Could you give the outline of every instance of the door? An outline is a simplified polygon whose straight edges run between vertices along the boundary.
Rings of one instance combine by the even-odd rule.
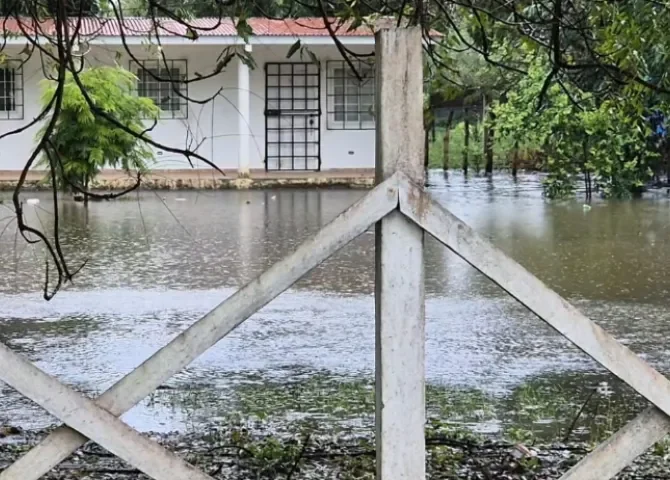
[[[266,73],[265,118],[266,129],[265,156],[266,171],[315,171],[321,169],[320,150],[320,127],[321,119],[320,96],[320,67],[314,63],[266,63],[265,68]]]

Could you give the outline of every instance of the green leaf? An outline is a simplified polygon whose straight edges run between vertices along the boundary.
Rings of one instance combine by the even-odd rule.
[[[235,52],[229,52],[225,57],[219,60],[216,67],[216,73],[220,73],[230,62],[235,56]]]
[[[315,53],[308,49],[307,48],[306,52],[310,58],[312,63],[317,64],[315,65],[320,65],[320,62],[318,58]]]
[[[249,37],[254,34],[252,28],[244,17],[240,17],[236,25],[236,29],[239,36],[248,44]]]
[[[301,46],[301,41],[299,38],[290,48],[288,51],[286,58],[290,59],[298,50]]]
[[[242,52],[236,52],[236,56],[247,66],[251,69],[255,69],[257,65],[256,64],[255,60],[253,58],[249,53],[245,51],[240,51]]]
[[[197,31],[190,26],[188,26],[186,33],[186,37],[189,39],[194,41],[198,39],[200,35],[199,34]]]

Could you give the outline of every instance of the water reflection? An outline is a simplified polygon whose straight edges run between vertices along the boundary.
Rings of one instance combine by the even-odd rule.
[[[19,240],[11,224],[0,238],[0,338],[36,361],[42,368],[84,391],[98,394],[245,283],[290,252],[366,192],[355,190],[269,190],[265,191],[145,192],[114,202],[93,203],[87,212],[81,205],[65,201],[61,209],[62,241],[72,264],[89,261],[77,280],[48,304],[40,298],[45,253]],[[629,202],[596,202],[586,211],[580,201],[548,202],[542,196],[538,177],[522,176],[515,182],[505,175],[489,179],[435,173],[429,178],[431,192],[437,199],[589,315],[661,370],[670,370],[665,339],[670,335],[667,311],[663,308],[670,287],[663,241],[670,232],[670,200],[660,195]],[[325,371],[336,375],[371,378],[374,366],[374,237],[370,229],[249,320],[167,385],[179,392],[192,389],[194,385],[220,393],[234,385],[233,378],[254,373],[266,378],[294,377],[296,370]],[[503,396],[530,379],[553,374],[565,382],[603,373],[588,359],[453,254],[429,237],[426,244],[427,336],[427,374],[432,385],[468,387]],[[125,419],[141,429],[168,429],[184,426],[184,412],[168,414],[163,403],[146,401]],[[0,396],[0,419],[41,427],[51,422],[6,388]],[[53,227],[48,194],[29,194],[40,199],[39,207],[26,205],[30,221],[48,230]]]

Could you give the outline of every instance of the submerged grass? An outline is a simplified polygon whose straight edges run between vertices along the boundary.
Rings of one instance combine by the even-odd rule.
[[[534,378],[503,395],[495,395],[471,388],[458,388],[429,384],[426,390],[427,432],[461,435],[483,433],[496,438],[529,443],[573,440],[595,443],[611,435],[645,406],[645,402],[618,382],[610,382],[604,387],[600,377],[582,382],[573,381],[567,382],[556,376]],[[165,403],[185,413],[190,426],[196,431],[200,425],[223,424],[245,425],[249,428],[291,435],[315,434],[320,435],[371,436],[374,430],[375,395],[373,382],[368,379],[342,377],[322,372],[288,378],[284,380],[250,377],[225,390],[217,390],[209,386],[193,387],[186,391],[178,389],[158,391],[152,398],[154,402]]]
[[[174,444],[171,448],[215,478],[371,480],[375,478],[374,408],[375,404],[374,383],[369,379],[338,376],[322,372],[299,373],[281,380],[260,375],[237,375],[222,389],[207,385],[192,386],[187,390],[166,386],[154,394],[150,401],[184,412],[191,423],[190,432],[159,436],[160,441]],[[536,377],[505,394],[496,396],[475,389],[428,385],[426,390],[427,422],[425,429],[428,479],[481,478],[522,479],[557,478],[556,472],[564,471],[587,451],[587,447],[601,441],[619,428],[646,404],[620,383],[603,376],[579,377],[553,374]],[[657,471],[670,452],[670,439],[655,445],[643,461]],[[518,441],[535,450],[539,456],[514,459],[509,452]],[[498,425],[498,432],[492,436],[476,432],[484,424]],[[479,476],[484,467],[490,476]]]

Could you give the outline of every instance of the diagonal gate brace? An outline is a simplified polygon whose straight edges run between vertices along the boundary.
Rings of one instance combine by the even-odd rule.
[[[3,367],[0,371],[0,378],[21,393],[64,422],[156,480],[213,480],[211,477],[201,472],[180,458],[164,449],[157,443],[143,436],[86,397],[63,384],[39,369],[22,356],[13,352],[6,345],[0,344],[0,363]]]

